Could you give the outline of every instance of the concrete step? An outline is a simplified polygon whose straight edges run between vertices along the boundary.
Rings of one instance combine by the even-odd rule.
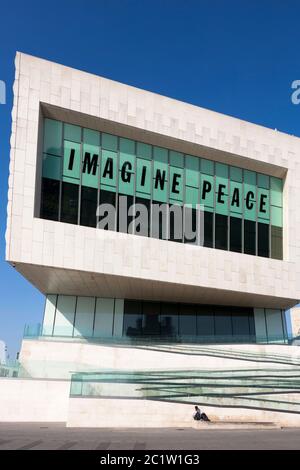
[[[223,421],[217,422],[219,421],[211,422],[200,421],[193,423],[192,428],[200,430],[208,430],[217,429],[221,430],[248,429],[277,429],[282,427],[278,424],[273,422],[253,422],[231,421]]]

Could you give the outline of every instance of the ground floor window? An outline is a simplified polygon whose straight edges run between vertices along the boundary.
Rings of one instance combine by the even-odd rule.
[[[254,314],[253,308],[222,306],[172,303],[132,300],[124,300],[123,335],[131,337],[138,336],[187,337],[203,337],[209,339],[215,337],[232,339],[232,337],[248,340],[255,337]]]

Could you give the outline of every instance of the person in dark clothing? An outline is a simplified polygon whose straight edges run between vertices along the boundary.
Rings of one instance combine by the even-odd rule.
[[[208,422],[210,422],[210,420],[205,413],[201,413],[201,411],[199,407],[197,406],[195,406],[195,412],[193,416],[193,419],[196,420],[200,420]]]
[[[193,419],[196,420],[201,420],[201,411],[198,406],[195,406],[195,413],[193,415]]]
[[[205,413],[201,413],[200,419],[203,421],[210,422],[210,420]]]

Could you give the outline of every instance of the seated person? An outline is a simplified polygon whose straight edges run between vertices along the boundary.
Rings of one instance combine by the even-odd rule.
[[[193,415],[193,419],[196,420],[201,420],[201,411],[198,406],[195,406],[195,413]]]
[[[200,420],[208,422],[210,422],[210,421],[206,414],[201,412],[200,408],[197,406],[195,406],[195,413],[193,415],[193,419],[196,420]]]

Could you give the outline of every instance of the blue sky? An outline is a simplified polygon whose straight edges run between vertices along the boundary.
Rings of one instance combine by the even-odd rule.
[[[0,79],[5,81],[7,88],[7,105],[0,105],[0,147],[1,151],[0,194],[1,199],[0,212],[0,338],[7,342],[11,358],[15,356],[20,344],[24,323],[35,323],[41,320],[44,301],[42,295],[5,262],[5,239],[9,146],[14,68],[14,57],[17,50],[34,55],[197,105],[295,135],[300,136],[300,107],[291,103],[291,83],[300,77],[299,59],[300,29],[299,25],[300,5],[298,0],[181,0],[98,0],[90,1],[64,0],[47,2],[15,0],[1,4],[0,52]]]

